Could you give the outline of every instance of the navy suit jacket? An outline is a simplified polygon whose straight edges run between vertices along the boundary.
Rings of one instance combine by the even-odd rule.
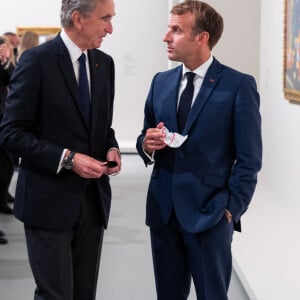
[[[214,226],[222,217],[226,208],[233,214],[236,230],[240,230],[240,217],[247,209],[254,192],[257,181],[257,173],[261,167],[262,151],[261,128],[261,119],[259,111],[259,96],[254,78],[249,75],[241,73],[221,64],[215,58],[203,81],[203,84],[192,107],[182,134],[189,137],[180,148],[173,149],[168,147],[155,152],[155,162],[149,186],[147,197],[146,222],[148,226],[157,227],[168,222],[173,208],[180,223],[186,231],[193,233],[203,231]],[[151,87],[145,106],[144,128],[137,140],[137,149],[145,164],[149,164],[150,160],[143,151],[142,144],[147,129],[155,127],[160,122],[164,122],[166,127],[172,132],[178,132],[177,113],[178,90],[182,75],[182,65],[171,70],[157,74],[153,79]]]
[[[27,224],[53,230],[68,230],[72,228],[78,219],[86,185],[94,181],[97,188],[99,207],[104,218],[104,226],[107,226],[111,199],[111,191],[108,176],[104,175],[98,180],[89,180],[81,178],[72,171],[62,169],[57,175],[57,171],[63,150],[67,148],[105,161],[107,152],[112,147],[118,147],[114,132],[111,127],[113,111],[114,87],[114,64],[111,57],[99,50],[88,50],[88,54],[91,79],[91,121],[88,125],[81,113],[79,98],[79,91],[69,53],[59,34],[55,39],[25,52],[18,63],[11,80],[9,93],[6,103],[4,115],[0,130],[0,138],[3,147],[21,158],[21,163],[17,184],[15,204],[15,216]]]

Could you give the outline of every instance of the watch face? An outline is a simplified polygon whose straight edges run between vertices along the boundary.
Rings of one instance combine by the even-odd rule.
[[[73,163],[72,159],[66,158],[65,160],[64,158],[63,165],[64,168],[69,170],[72,169],[73,165]]]
[[[69,157],[64,158],[62,165],[64,168],[69,170],[72,169],[73,165],[73,159],[75,154],[76,153],[71,151],[69,155],[67,156]]]

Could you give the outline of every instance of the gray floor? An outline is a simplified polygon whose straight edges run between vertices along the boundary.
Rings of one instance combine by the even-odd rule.
[[[123,155],[123,170],[118,176],[112,177],[113,200],[109,227],[105,234],[98,285],[97,299],[110,300],[155,300],[155,291],[151,257],[148,230],[144,223],[145,196],[151,168],[145,168],[141,160],[135,155]],[[12,216],[0,214],[0,228],[6,232],[9,244],[0,246],[0,300],[28,300],[33,299],[34,284],[27,259],[26,248],[22,224]],[[229,300],[248,300],[238,280],[234,272],[229,293]],[[15,174],[11,188],[13,194],[17,174]],[[196,298],[193,288],[189,300],[195,300]]]

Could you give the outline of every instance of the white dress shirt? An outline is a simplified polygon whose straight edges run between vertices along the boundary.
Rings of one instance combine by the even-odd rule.
[[[186,72],[191,72],[195,73],[194,82],[194,93],[192,102],[192,106],[198,93],[199,92],[203,82],[203,80],[206,74],[208,69],[212,63],[213,61],[213,56],[210,56],[210,58],[196,69],[192,71],[188,69],[184,64],[182,67],[182,77],[179,89],[178,98],[178,103],[177,107],[178,109],[179,101],[180,97],[183,91],[186,86],[187,82]]]

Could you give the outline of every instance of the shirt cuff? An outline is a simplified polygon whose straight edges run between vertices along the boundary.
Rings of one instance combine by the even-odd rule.
[[[108,152],[109,152],[113,150],[117,151],[120,157],[121,157],[121,153],[119,149],[115,147],[113,147],[109,149]]]
[[[155,153],[155,152],[154,150],[150,156],[145,150],[144,147],[144,142],[143,140],[142,147],[143,151],[146,156],[150,161],[148,164],[153,164],[155,161],[154,157]]]
[[[68,151],[68,149],[64,149],[61,156],[58,167],[57,172],[57,174],[62,170],[63,166],[62,167],[63,160],[67,151]]]

